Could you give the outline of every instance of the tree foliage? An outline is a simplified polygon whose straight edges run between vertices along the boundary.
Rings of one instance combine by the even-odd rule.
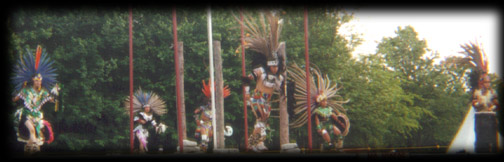
[[[398,28],[396,37],[384,38],[378,46],[377,53],[354,58],[350,52],[362,42],[357,33],[348,38],[338,33],[339,28],[352,20],[353,14],[339,7],[309,8],[309,36],[310,62],[316,66],[333,81],[343,86],[339,94],[345,99],[350,99],[349,103],[344,105],[351,123],[350,133],[345,140],[345,147],[405,146],[446,145],[451,141],[468,107],[468,96],[464,88],[466,76],[462,69],[434,64],[435,55],[425,56],[428,51],[426,40],[419,40],[413,27]],[[42,7],[35,9],[18,9],[9,19],[9,61],[15,63],[26,49],[34,50],[40,44],[54,61],[61,87],[60,107],[57,112],[53,111],[54,104],[46,104],[43,109],[45,117],[54,126],[55,142],[42,147],[47,151],[127,151],[129,147],[129,115],[123,111],[122,104],[129,92],[128,8],[102,8],[96,7],[63,9]],[[156,118],[168,126],[167,133],[160,136],[157,142],[173,152],[177,145],[177,131],[172,19],[172,12],[163,8],[133,8],[133,37],[134,87],[154,91],[166,101],[168,114]],[[206,8],[189,8],[177,7],[178,40],[184,43],[184,80],[187,132],[188,138],[193,138],[196,124],[192,118],[194,109],[203,104],[201,81],[209,79]],[[234,135],[226,138],[226,147],[243,148],[244,139],[243,120],[243,105],[241,93],[241,65],[239,24],[233,16],[238,14],[238,8],[212,8],[213,39],[221,41],[224,83],[230,87],[231,95],[225,99],[225,122],[234,128]],[[304,40],[303,9],[299,7],[282,8],[279,13],[285,24],[280,39],[286,42],[287,64],[305,65],[304,54]],[[279,149],[279,118],[271,118],[269,122],[272,132],[266,147]],[[305,127],[290,130],[290,139],[297,142],[300,147],[307,147],[307,132]],[[248,112],[249,133],[252,133],[253,114]],[[250,61],[251,56],[246,54],[247,73],[251,72]],[[253,14],[257,8],[248,8]],[[313,131],[317,142],[319,136]]]
[[[464,76],[462,72],[456,68],[449,68],[442,65],[438,65],[434,64],[434,60],[438,57],[438,53],[434,52],[428,55],[425,53],[430,51],[425,40],[419,40],[417,34],[412,26],[407,26],[403,28],[399,27],[396,31],[397,37],[383,38],[382,42],[378,45],[377,54],[383,57],[390,72],[398,73],[396,79],[401,81],[400,85],[407,94],[413,96],[413,100],[409,104],[407,109],[416,115],[415,129],[410,130],[404,140],[399,143],[401,145],[413,146],[448,145],[456,132],[467,108],[468,98],[463,88],[463,83],[460,82],[460,78]]]

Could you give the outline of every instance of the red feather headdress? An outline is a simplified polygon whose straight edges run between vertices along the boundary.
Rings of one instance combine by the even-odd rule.
[[[40,60],[41,52],[42,54],[42,49],[40,45],[38,45],[37,48],[36,52],[35,65],[35,70],[38,70]]]
[[[203,86],[203,87],[202,91],[207,98],[210,98],[211,94],[211,91],[210,82],[209,80],[207,85],[204,80],[202,80]],[[223,97],[225,98],[229,96],[230,94],[230,90],[227,84],[225,87],[224,85],[223,92]],[[214,84],[215,86],[215,83]]]

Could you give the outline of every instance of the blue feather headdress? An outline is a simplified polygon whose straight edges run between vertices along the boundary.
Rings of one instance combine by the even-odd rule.
[[[58,81],[56,80],[57,74],[55,73],[56,69],[52,66],[54,61],[50,59],[46,51],[39,46],[37,48],[35,59],[30,49],[26,49],[27,53],[19,60],[15,68],[15,75],[12,80],[13,80],[15,87],[14,93],[18,92],[22,89],[24,84],[26,84],[31,81],[34,76],[39,75],[42,77],[42,88],[49,89]]]
[[[149,105],[151,110],[158,115],[162,115],[167,113],[165,102],[155,93],[151,91],[145,92],[140,88],[133,94],[133,113],[135,113],[142,110],[146,105]],[[126,112],[129,113],[130,105],[130,100],[128,95],[124,103]]]

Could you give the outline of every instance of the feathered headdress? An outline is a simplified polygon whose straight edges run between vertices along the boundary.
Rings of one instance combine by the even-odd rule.
[[[23,55],[22,59],[19,60],[15,68],[15,76],[13,77],[13,81],[15,85],[15,89],[14,93],[19,92],[23,86],[29,82],[35,77],[42,79],[42,87],[48,90],[52,86],[57,82],[56,78],[57,74],[55,72],[56,69],[52,66],[54,62],[49,58],[45,50],[42,50],[42,48],[39,44],[37,47],[35,59],[29,49],[26,49],[27,53]]]
[[[478,85],[488,72],[488,61],[485,52],[476,44],[472,42],[464,44],[460,47],[464,50],[458,53],[460,53],[466,56],[464,57],[454,57],[448,60],[448,58],[445,64],[448,66],[452,66],[452,65],[464,67],[464,66],[469,68],[473,70],[470,76],[469,81],[471,86],[471,90],[475,90]]]
[[[282,66],[285,56],[278,52],[280,47],[279,43],[279,39],[283,23],[283,20],[278,17],[278,13],[274,11],[264,11],[266,10],[260,12],[259,21],[254,18],[248,14],[244,14],[244,20],[243,22],[239,19],[235,17],[244,27],[247,34],[245,37],[245,48],[248,48],[260,54],[259,56],[255,56],[252,62],[253,66],[261,65],[274,66]],[[283,70],[283,67],[279,67],[279,70]]]
[[[135,113],[142,110],[144,106],[149,105],[151,110],[152,111],[156,114],[158,115],[162,115],[167,113],[167,111],[165,103],[157,94],[151,91],[147,92],[145,92],[140,88],[134,93],[133,98],[133,113]],[[124,103],[126,112],[129,113],[130,105],[130,97],[128,96],[125,101]]]
[[[202,91],[207,98],[210,98],[211,97],[211,93],[210,80],[209,80],[207,85],[204,80],[202,80],[203,86]],[[230,90],[227,84],[223,89],[223,97],[225,98],[229,96],[230,94]]]
[[[333,111],[345,113],[347,111],[343,108],[342,104],[349,102],[349,100],[343,101],[337,100],[336,96],[337,98],[342,96],[335,94],[343,87],[337,88],[337,84],[331,85],[331,81],[326,74],[326,76],[322,76],[318,68],[311,70],[312,77],[309,84],[310,88],[310,92],[307,92],[306,79],[306,75],[305,70],[302,69],[295,63],[287,70],[289,78],[295,82],[295,92],[294,97],[296,101],[296,104],[294,108],[294,113],[297,117],[289,124],[295,128],[300,127],[306,123],[308,119],[307,104],[307,94],[310,93],[310,106],[313,115],[318,102],[323,100],[327,100],[327,105],[331,107]]]

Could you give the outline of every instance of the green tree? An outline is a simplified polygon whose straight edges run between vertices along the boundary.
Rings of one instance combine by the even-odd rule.
[[[128,16],[127,8],[90,8],[63,9],[43,8],[32,10],[19,8],[10,19],[10,42],[9,59],[15,62],[27,47],[32,50],[40,43],[55,62],[59,81],[62,86],[60,108],[58,112],[51,111],[51,104],[47,104],[43,110],[50,121],[55,127],[55,142],[43,148],[47,150],[68,151],[127,151],[129,147],[129,118],[123,109],[123,102],[129,92]],[[156,91],[166,102],[169,113],[158,119],[170,126],[162,143],[166,150],[175,150],[177,137],[176,126],[176,119],[174,63],[173,58],[172,14],[161,8],[133,8],[134,87]],[[206,19],[205,8],[188,8],[180,7],[177,11],[179,41],[184,41],[185,69],[185,87],[187,130],[188,136],[192,138],[196,126],[192,117],[192,111],[202,103],[201,80],[209,79]],[[240,79],[240,57],[234,54],[236,47],[239,43],[239,30],[234,28],[237,24],[228,9],[218,8],[213,10],[214,40],[221,40],[224,72],[225,84],[230,86],[232,93],[225,101],[226,113],[225,111],[226,123],[231,123],[235,130],[234,136],[225,141],[231,146],[236,147],[241,143],[240,138],[243,130],[237,129],[243,125],[241,119],[242,111]]]
[[[350,98],[351,102],[355,102],[352,97],[350,88],[347,87],[352,84],[352,68],[356,60],[352,58],[351,52],[353,47],[361,43],[359,38],[355,35],[354,39],[348,40],[342,35],[338,33],[339,28],[344,24],[349,22],[353,18],[353,14],[340,7],[328,6],[329,7],[312,8],[308,8],[309,50],[311,64],[319,67],[322,73],[329,75],[332,81],[344,86],[340,93],[345,99]],[[300,65],[305,65],[305,59],[304,21],[304,9],[301,7],[294,7],[290,8],[286,8],[280,12],[281,16],[284,20],[284,27],[281,35],[280,40],[286,42],[287,63],[290,64],[294,62]],[[300,147],[307,147],[307,125],[302,127],[290,130],[290,139],[295,140]],[[312,131],[314,142],[313,147],[317,147],[321,140],[313,129]],[[355,116],[351,113],[353,107],[344,105],[345,108],[349,110],[348,115],[352,123]],[[293,119],[293,113],[289,118]]]
[[[413,101],[414,96],[406,93],[400,85],[400,80],[395,79],[398,74],[390,71],[384,64],[385,60],[378,55],[371,55],[367,56],[362,56],[355,69],[359,71],[352,82],[352,87],[347,87],[351,92],[351,106],[349,114],[356,116],[351,121],[351,126],[352,136],[347,137],[346,143],[354,146],[363,147],[369,146],[374,147],[386,147],[393,143],[398,139],[404,138],[411,130],[419,127],[418,121],[420,110],[416,109],[411,109],[408,107]]]
[[[385,38],[379,46],[377,54],[355,58],[350,53],[362,42],[356,33],[347,38],[338,32],[339,28],[352,20],[354,14],[338,7],[309,8],[309,24],[310,62],[315,65],[334,82],[344,87],[340,92],[344,99],[351,99],[345,106],[351,122],[350,134],[345,138],[345,147],[390,146],[445,144],[452,138],[467,108],[467,94],[465,90],[466,74],[462,69],[434,64],[434,57],[424,57],[427,51],[426,42],[418,39],[413,27],[398,28],[397,37]],[[54,104],[46,104],[42,110],[46,118],[52,123],[55,133],[55,143],[43,146],[44,151],[87,151],[112,152],[129,150],[129,116],[123,109],[124,100],[129,94],[129,69],[128,8],[79,7],[68,9],[42,7],[35,9],[19,8],[8,18],[9,44],[8,53],[9,61],[15,63],[27,49],[34,51],[37,45],[41,45],[55,62],[61,88],[60,107],[57,112],[53,111]],[[174,151],[178,143],[176,107],[172,20],[171,9],[159,8],[133,8],[134,88],[140,87],[157,92],[167,104],[168,114],[157,119],[168,126],[167,133],[160,136],[158,143],[164,146],[166,151]],[[194,109],[203,104],[201,81],[209,78],[208,58],[207,17],[205,8],[177,6],[178,37],[184,44],[184,61],[187,135],[191,139],[197,125],[192,118]],[[244,140],[243,117],[243,105],[241,93],[241,55],[235,52],[240,44],[239,24],[233,15],[237,15],[238,8],[226,8],[212,7],[213,39],[221,41],[224,83],[230,87],[231,95],[225,99],[225,123],[229,123],[234,129],[233,137],[226,137],[226,147],[243,147]],[[286,41],[287,63],[305,64],[304,56],[303,7],[282,8],[279,13],[285,24],[279,41]],[[270,123],[272,130],[271,141],[266,143],[270,149],[279,149],[279,118],[271,118]],[[295,140],[300,147],[307,147],[307,132],[305,127],[290,130],[290,139]],[[249,133],[252,132],[254,119],[251,111],[248,112]],[[251,71],[251,55],[246,53],[247,74]],[[244,8],[255,14],[259,8]],[[315,145],[319,137],[314,133]],[[14,133],[10,141],[16,142]],[[20,152],[23,147],[16,147]]]
[[[463,83],[460,83],[461,74],[458,70],[444,68],[443,66],[435,65],[434,61],[438,56],[437,52],[434,52],[430,55],[424,55],[431,50],[428,49],[425,40],[419,40],[417,34],[411,25],[404,28],[399,27],[396,32],[397,36],[393,37],[384,38],[378,46],[377,54],[381,55],[385,59],[387,67],[397,74],[397,79],[401,81],[400,85],[407,94],[414,96],[413,101],[408,106],[410,110],[416,110],[416,123],[415,129],[411,129],[407,134],[398,144],[410,146],[420,146],[442,144],[447,146],[458,128],[458,123],[461,119],[459,115],[453,114],[463,114],[466,108],[463,96],[465,92],[462,87]]]

